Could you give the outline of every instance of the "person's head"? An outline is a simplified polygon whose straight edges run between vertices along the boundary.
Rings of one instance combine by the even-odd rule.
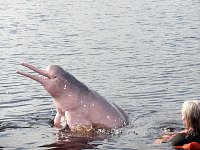
[[[188,100],[183,103],[182,110],[182,120],[184,125],[187,130],[192,129],[196,134],[198,129],[199,131],[200,126],[200,101],[194,100]]]

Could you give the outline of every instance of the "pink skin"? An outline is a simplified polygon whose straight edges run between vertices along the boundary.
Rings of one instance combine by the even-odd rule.
[[[17,73],[32,79],[38,82],[43,85],[43,86],[53,98],[54,103],[57,111],[57,113],[54,119],[54,126],[61,129],[61,116],[65,116],[69,127],[72,131],[75,125],[79,125],[92,126],[98,124],[102,125],[108,128],[119,128],[125,126],[128,122],[128,118],[125,112],[121,108],[114,104],[109,102],[103,97],[96,92],[90,89],[78,80],[73,76],[67,72],[66,72],[60,67],[56,65],[52,65],[48,66],[45,70],[38,69],[30,65],[25,63],[20,64],[24,66],[46,77],[47,78],[42,78],[32,75],[19,71]]]

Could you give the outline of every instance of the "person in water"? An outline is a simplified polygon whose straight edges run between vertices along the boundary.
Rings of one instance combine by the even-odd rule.
[[[181,114],[182,114],[182,118],[183,124],[185,128],[184,130],[176,134],[166,135],[162,137],[164,138],[158,139],[153,143],[157,143],[168,142],[173,146],[181,146],[192,142],[196,142],[200,143],[200,101],[194,100],[188,100],[183,103]]]

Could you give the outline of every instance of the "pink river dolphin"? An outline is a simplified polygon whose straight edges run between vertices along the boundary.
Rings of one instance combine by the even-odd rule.
[[[26,67],[37,73],[45,77],[40,77],[19,71],[15,72],[19,74],[25,76],[34,80],[40,83],[47,91],[53,98],[53,102],[56,108],[57,113],[53,121],[54,127],[58,128],[62,128],[62,124],[61,122],[62,118],[66,118],[67,126],[73,131],[79,130],[78,127],[87,127],[86,130],[91,129],[96,127],[100,127],[108,129],[113,129],[120,128],[128,124],[128,117],[124,111],[120,107],[113,103],[107,101],[106,99],[96,92],[90,89],[85,85],[81,82],[77,80],[74,76],[67,72],[63,70],[64,69],[57,65],[50,65],[44,70],[39,69],[33,66],[26,63],[21,63],[21,65]]]

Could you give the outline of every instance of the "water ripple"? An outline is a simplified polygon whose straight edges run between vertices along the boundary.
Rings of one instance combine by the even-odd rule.
[[[55,108],[51,98],[41,85],[35,82],[17,75],[15,72],[18,68],[23,71],[29,71],[20,66],[18,62],[28,62],[42,69],[51,64],[58,64],[71,73],[78,79],[107,98],[125,109],[130,116],[131,122],[129,126],[125,127],[121,136],[102,141],[92,141],[98,143],[97,148],[103,149],[107,148],[116,149],[170,149],[167,145],[156,147],[151,144],[163,127],[174,127],[178,130],[181,125],[180,108],[184,100],[191,99],[200,99],[199,84],[200,67],[199,59],[200,55],[199,51],[200,35],[199,28],[200,24],[199,1],[195,0],[160,1],[156,0],[151,1],[127,0],[126,2],[118,0],[114,1],[92,1],[88,0],[80,1],[67,1],[61,0],[55,1],[44,1],[40,0],[36,2],[28,0],[16,1],[12,1],[0,0],[0,31],[1,35],[0,40],[0,62],[1,66],[0,85],[0,106],[1,110],[0,121],[0,126],[4,123],[11,128],[2,131],[0,143],[4,143],[0,148],[3,147],[10,149],[42,149],[37,145],[44,145],[47,143],[55,143],[56,131],[48,125],[48,120],[53,118],[55,114]],[[10,130],[14,125],[19,126],[31,126],[31,128]]]

